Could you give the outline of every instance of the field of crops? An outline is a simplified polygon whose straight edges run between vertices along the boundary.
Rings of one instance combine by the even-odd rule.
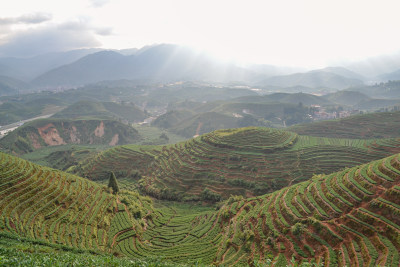
[[[245,200],[228,202],[218,213],[223,220],[225,226],[215,261],[229,265],[240,262],[242,257],[247,258],[247,262],[269,258],[278,260],[279,256],[283,254],[288,262],[293,255],[297,261],[312,261],[330,266],[399,266],[400,236],[400,155],[398,154],[387,158],[324,176],[315,176],[312,180],[300,183],[261,197]]]
[[[140,184],[141,189],[146,193],[159,198],[183,200],[201,200],[204,188],[227,199],[230,195],[241,195],[249,197],[265,194],[295,183],[307,180],[315,174],[325,174],[372,161],[400,152],[400,139],[363,140],[359,139],[343,139],[302,136],[290,132],[260,127],[249,127],[238,129],[217,131],[183,142],[173,145],[155,147],[135,146],[120,146],[99,154],[94,158],[90,158],[71,171],[94,180],[105,179],[110,170],[115,171],[118,178],[125,178],[125,188],[129,188],[129,179],[133,188],[137,188],[139,178],[143,178]]]
[[[375,113],[352,116],[346,118],[327,121],[322,121],[305,124],[297,125],[288,128],[289,130],[302,135],[306,135],[322,137],[341,138],[369,139],[374,138],[395,138],[399,137],[400,129],[400,112],[383,112],[379,113]]]
[[[259,197],[245,199],[239,196],[231,197],[216,211],[209,208],[175,203],[148,208],[151,201],[132,192],[122,192],[117,196],[109,194],[106,188],[85,179],[31,163],[9,155],[0,153],[0,231],[57,246],[101,253],[111,252],[141,260],[158,258],[175,263],[204,264],[219,264],[227,266],[265,263],[280,266],[294,262],[306,262],[329,266],[398,266],[400,259],[400,153],[392,156],[327,175],[316,175],[311,179]],[[25,258],[16,251],[3,251]]]
[[[88,180],[59,171],[33,164],[29,162],[0,152],[0,230],[18,234],[25,237],[44,240],[48,242],[79,248],[97,251],[106,251],[109,240],[108,232],[110,227],[111,220],[115,215],[116,197],[108,192],[106,188]]]
[[[161,256],[174,262],[201,262],[207,264],[222,264],[226,266],[252,264],[256,262],[283,264],[289,264],[291,260],[319,264],[327,266],[399,266],[400,239],[400,153],[393,156],[328,175],[318,175],[309,180],[260,197],[245,199],[241,197],[231,197],[216,213],[210,210],[196,211],[189,207],[171,206],[160,208],[154,213],[147,217],[147,227],[141,236],[122,235],[112,247],[123,254],[138,258]]]

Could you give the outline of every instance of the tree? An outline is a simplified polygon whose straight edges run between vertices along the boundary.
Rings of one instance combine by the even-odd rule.
[[[169,137],[167,136],[165,132],[163,132],[160,136],[159,138],[162,139],[166,139],[164,140],[169,141]]]
[[[110,174],[110,175],[108,187],[112,189],[113,193],[113,194],[117,194],[119,192],[119,188],[117,180],[115,175],[112,171]]]

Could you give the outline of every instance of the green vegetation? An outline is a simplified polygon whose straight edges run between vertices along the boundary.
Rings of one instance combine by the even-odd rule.
[[[80,162],[89,157],[102,151],[111,148],[107,145],[89,145],[71,144],[66,145],[54,146],[49,146],[41,148],[29,153],[21,155],[21,158],[25,159],[37,164],[53,168],[64,171],[70,167],[76,165]]]
[[[167,266],[173,264],[205,265],[210,264],[231,266],[284,264],[304,266],[357,266],[362,265],[397,266],[399,259],[400,222],[394,214],[400,214],[400,178],[400,154],[366,164],[342,170],[328,175],[318,175],[308,180],[259,197],[245,199],[239,196],[231,197],[216,208],[205,207],[169,202],[152,204],[150,199],[132,191],[120,190],[117,196],[108,193],[106,188],[79,177],[36,165],[6,154],[0,154],[0,226],[2,238],[0,244],[0,260],[10,265],[17,261],[22,261],[32,265],[58,262],[67,264],[73,260],[77,264],[101,265],[105,262],[112,266],[125,263],[129,266]],[[221,132],[211,140],[220,144],[236,135],[240,135],[245,129]],[[291,138],[300,138],[293,134],[266,129],[281,139],[279,147]],[[208,200],[217,196],[211,189],[205,189],[200,196]],[[255,141],[254,146],[261,150],[272,147],[263,141],[259,147]],[[132,259],[115,258],[105,254],[110,252],[116,255],[122,255]],[[149,155],[158,151],[148,148]]]
[[[124,179],[126,189],[140,188],[143,193],[159,198],[193,201],[201,201],[201,194],[205,188],[220,195],[223,199],[227,199],[231,195],[255,196],[274,191],[288,185],[309,179],[313,174],[330,173],[347,167],[351,167],[400,152],[400,140],[396,139],[371,140],[324,138],[297,135],[292,132],[260,127],[250,127],[237,129],[220,130],[183,142],[174,145],[158,146],[145,146],[129,145],[116,147],[98,154],[81,162],[75,167],[71,167],[69,171],[94,180],[101,180],[108,179],[109,171],[114,171],[119,178]]]
[[[322,137],[339,138],[353,138],[357,139],[380,138],[396,138],[400,137],[400,112],[383,112],[360,115],[357,115],[341,119],[326,121],[315,122],[311,124],[306,124],[293,126],[287,129],[302,135],[306,135]]]
[[[83,101],[79,101],[69,106],[63,110],[57,113],[52,117],[57,118],[62,118],[71,119],[92,117],[96,118],[105,119],[103,118],[109,119],[124,120],[131,123],[136,122],[140,122],[148,117],[148,113],[140,109],[132,103],[126,103],[104,102]]]
[[[108,188],[112,189],[112,191],[115,195],[116,194],[119,192],[119,188],[117,180],[114,173],[112,172],[111,171],[108,185]]]
[[[7,233],[0,233],[0,265],[5,266],[42,266],[46,267],[63,266],[109,266],[154,267],[164,267],[185,266],[187,265],[179,265],[175,263],[168,263],[159,258],[134,259],[125,257],[116,257],[109,254],[99,254],[88,251],[65,247],[35,240],[26,239]]]
[[[5,125],[43,115],[48,115],[55,111],[59,111],[60,107],[65,106],[65,103],[61,100],[53,98],[41,98],[41,99],[30,101],[16,102],[18,101],[5,101],[1,102],[0,107],[0,125]]]

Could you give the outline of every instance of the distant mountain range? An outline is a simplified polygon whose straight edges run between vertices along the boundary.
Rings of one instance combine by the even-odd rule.
[[[100,51],[101,49],[92,48],[94,49],[83,49],[68,51],[69,52],[50,53],[29,58],[18,58],[12,57],[4,58],[0,58],[0,75],[10,76],[16,79],[22,80],[27,82],[44,73],[60,66],[71,63],[89,54],[95,53]]]
[[[146,79],[167,82],[183,80],[227,81],[238,80],[248,80],[255,76],[256,74],[248,70],[236,66],[232,64],[221,64],[205,54],[197,54],[188,48],[172,45],[158,45],[136,53],[132,55],[125,56],[117,52],[111,51],[103,51],[86,56],[70,64],[59,67],[43,74],[32,81],[32,85],[40,87],[61,85],[66,86],[74,86],[97,82],[102,80],[135,79]]]
[[[357,74],[343,68],[328,68],[320,70],[314,70],[309,72],[303,73],[297,73],[288,75],[276,76],[265,79],[258,83],[258,85],[269,86],[276,86],[284,88],[289,87],[299,86],[303,86],[313,88],[328,88],[343,89],[348,88],[354,86],[358,86],[363,84],[362,80],[357,78],[362,77]]]
[[[10,95],[18,93],[19,88],[20,89],[24,89],[28,87],[28,84],[25,83],[19,80],[6,76],[4,76],[0,75],[0,96],[5,95]]]
[[[84,49],[65,52],[44,54],[30,58],[0,58],[0,95],[15,93],[15,90],[40,89],[59,87],[74,87],[103,81],[128,80],[138,80],[158,82],[191,81],[222,82],[243,82],[254,86],[277,89],[288,89],[282,91],[293,92],[298,91],[311,92],[317,89],[344,89],[362,86],[365,81],[383,81],[400,79],[400,64],[396,64],[389,60],[392,64],[385,65],[378,72],[377,68],[383,64],[376,61],[376,68],[366,68],[367,63],[353,64],[346,67],[331,67],[305,72],[301,69],[280,67],[269,65],[259,65],[239,66],[231,62],[220,62],[205,52],[199,52],[187,47],[169,44],[160,44],[137,49],[136,48],[120,50]],[[11,86],[4,83],[4,77],[18,81]]]

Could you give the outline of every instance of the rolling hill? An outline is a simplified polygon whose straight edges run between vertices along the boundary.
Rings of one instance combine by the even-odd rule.
[[[34,100],[20,101],[4,101],[4,103],[0,104],[0,125],[5,125],[43,115],[47,115],[51,112],[57,111],[61,108],[66,105],[62,100],[50,97],[42,97]]]
[[[349,106],[353,106],[359,103],[360,102],[365,102],[371,100],[371,98],[364,94],[360,92],[347,90],[344,90],[329,94],[323,96],[323,98],[328,100],[333,103]]]
[[[0,145],[3,149],[17,154],[21,154],[29,152],[48,146],[53,146],[69,144],[100,144],[113,146],[115,145],[132,143],[139,140],[140,136],[134,128],[113,120],[78,120],[56,119],[41,119],[27,123],[10,133],[0,140]]]
[[[357,115],[341,119],[326,121],[315,122],[306,124],[296,125],[288,128],[288,130],[295,132],[302,135],[336,138],[353,138],[357,139],[380,138],[395,138],[399,137],[400,129],[400,112],[380,112],[376,113]]]
[[[30,240],[36,240],[46,244],[58,244],[59,248],[66,247],[102,252],[109,252],[115,241],[135,235],[140,232],[142,228],[139,223],[139,215],[135,219],[130,215],[141,209],[151,211],[151,201],[133,194],[121,192],[119,198],[109,193],[109,189],[82,178],[56,170],[41,166],[0,152],[0,231],[12,233]]]
[[[387,158],[327,175],[315,176],[310,180],[278,190],[273,193],[255,198],[247,199],[232,196],[216,213],[206,212],[190,215],[177,209],[173,209],[158,213],[148,221],[148,227],[141,238],[135,237],[132,241],[127,239],[117,244],[116,249],[135,258],[156,255],[161,255],[176,262],[182,262],[188,259],[219,265],[238,266],[261,264],[274,264],[274,266],[285,266],[290,263],[314,263],[326,266],[397,266],[399,261],[400,238],[400,221],[397,215],[399,211],[400,179],[400,171],[399,154]]]
[[[14,95],[19,93],[19,91],[22,91],[28,88],[29,86],[25,82],[6,76],[0,75],[0,96],[7,95]]]
[[[281,103],[297,104],[301,102],[304,105],[310,106],[311,105],[329,105],[333,104],[331,101],[323,97],[318,96],[310,94],[299,92],[301,93],[274,93],[266,95],[258,96],[248,96],[236,98],[232,100],[233,102],[258,103],[280,102]]]
[[[0,152],[0,232],[3,241],[13,235],[19,236],[18,241],[38,242],[81,253],[86,250],[96,253],[112,252],[116,255],[124,255],[136,260],[160,257],[173,263],[206,264],[237,266],[262,264],[278,266],[285,266],[290,263],[317,264],[325,266],[397,266],[399,261],[400,239],[400,223],[398,215],[400,208],[400,153],[395,155],[327,175],[315,175],[312,179],[254,198],[231,197],[216,210],[180,204],[170,204],[154,208],[149,199],[127,191],[122,191],[116,196],[108,193],[106,188],[82,178],[37,165]],[[212,140],[223,147],[232,136],[227,135],[225,139]],[[262,150],[276,148],[276,142],[257,147]],[[211,197],[212,193],[208,192],[205,196]]]
[[[397,70],[389,73],[386,73],[378,76],[380,80],[385,81],[396,80],[400,80],[400,69]]]
[[[276,86],[284,88],[289,87],[299,86],[303,86],[313,88],[324,88],[345,89],[350,87],[362,85],[364,83],[360,80],[355,78],[350,78],[325,70],[315,70],[310,72],[302,73],[297,73],[288,75],[276,76],[271,77],[258,82],[258,86]]]
[[[306,180],[314,174],[329,173],[340,170],[345,167],[351,167],[400,152],[400,139],[365,140],[322,138],[298,135],[292,132],[260,127],[248,127],[244,128],[215,131],[175,145],[145,147],[132,145],[116,147],[105,151],[84,161],[77,167],[73,167],[68,171],[93,179],[106,179],[108,171],[112,170],[121,178],[134,179],[130,182],[133,187],[139,186],[136,181],[142,178],[139,185],[141,191],[159,198],[185,200],[201,200],[205,188],[215,193],[217,198],[227,198],[231,195],[253,196],[271,192],[291,184]]]
[[[79,101],[70,105],[61,111],[53,115],[53,118],[77,119],[80,118],[103,118],[125,120],[132,123],[135,122],[141,122],[149,116],[146,112],[140,109],[135,105],[130,103],[125,103],[121,104],[113,102],[103,102],[83,101]]]
[[[310,116],[312,110],[302,104],[301,100],[307,100],[301,97],[302,93],[297,98],[288,94],[282,94],[290,97],[272,97],[270,98],[262,96],[255,97],[251,96],[237,98],[225,101],[217,101],[205,103],[192,103],[193,108],[188,110],[180,107],[186,104],[182,103],[170,106],[177,109],[170,110],[164,114],[156,118],[152,123],[152,125],[163,129],[167,129],[179,135],[189,138],[198,135],[221,129],[246,127],[249,126],[282,127],[303,122],[311,121]],[[288,102],[279,102],[274,99],[280,99]],[[329,103],[323,99],[322,102]],[[294,101],[295,104],[289,103]]]

